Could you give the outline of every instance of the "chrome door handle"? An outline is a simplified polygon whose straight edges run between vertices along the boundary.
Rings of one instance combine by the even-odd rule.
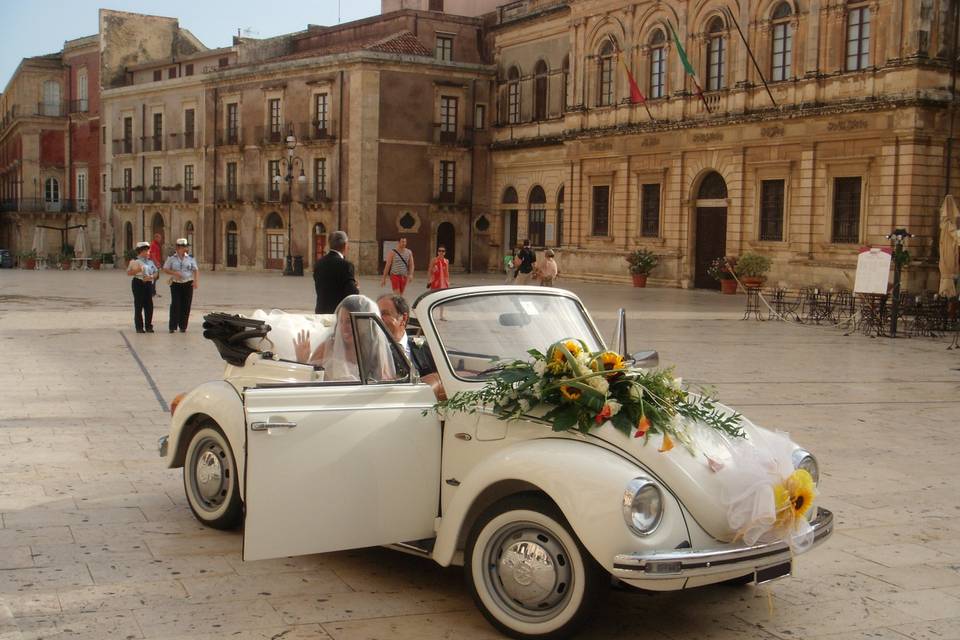
[[[273,428],[295,428],[298,424],[294,422],[252,422],[250,426],[251,431],[266,431]]]

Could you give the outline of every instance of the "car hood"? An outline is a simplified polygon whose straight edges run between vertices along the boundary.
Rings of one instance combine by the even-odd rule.
[[[701,423],[687,420],[683,425],[690,436],[689,447],[677,442],[672,450],[661,452],[662,436],[652,435],[646,438],[634,438],[623,433],[608,423],[590,432],[594,436],[627,453],[653,474],[676,496],[706,533],[719,540],[729,543],[737,535],[728,522],[728,506],[724,499],[730,495],[730,478],[753,460],[762,458],[774,461],[776,468],[785,470],[793,468],[791,452],[798,447],[783,434],[770,431],[741,418],[741,422],[745,435],[744,439],[732,439]],[[723,410],[732,411],[721,405],[716,405]]]

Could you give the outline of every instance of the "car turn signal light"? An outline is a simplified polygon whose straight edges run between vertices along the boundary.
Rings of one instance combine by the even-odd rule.
[[[180,393],[174,398],[170,405],[170,412],[172,416],[187,393]]]

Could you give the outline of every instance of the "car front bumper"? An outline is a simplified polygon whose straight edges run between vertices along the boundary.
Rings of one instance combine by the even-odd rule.
[[[614,557],[613,574],[617,577],[629,581],[668,580],[737,574],[745,575],[763,568],[791,563],[793,554],[787,543],[779,541],[748,546],[736,546],[714,549],[676,549],[643,553],[622,554]],[[834,529],[833,514],[828,509],[818,508],[817,515],[809,522],[814,530],[814,546],[819,545],[832,535]]]

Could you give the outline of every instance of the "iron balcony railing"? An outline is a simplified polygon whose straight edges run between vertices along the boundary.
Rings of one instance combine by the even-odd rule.
[[[116,139],[112,141],[113,155],[117,155],[130,154],[134,153],[136,149],[135,140],[131,138],[129,139]]]
[[[89,111],[89,100],[86,98],[69,101],[69,113],[80,113]]]
[[[42,198],[13,198],[0,200],[0,210],[7,212],[34,213],[83,213],[89,210],[89,200],[83,199],[71,199],[49,200]]]
[[[164,147],[164,143],[163,134],[146,136],[141,138],[141,150],[144,152],[149,152],[162,151]]]
[[[310,122],[304,122],[293,124],[293,130],[299,141],[333,141],[335,137],[332,132],[329,121],[323,122],[314,121]]]
[[[216,138],[216,143],[218,146],[237,145],[243,144],[243,140],[242,129],[238,128],[228,128],[217,131]]]
[[[276,125],[259,126],[254,128],[254,140],[258,141],[262,146],[271,145],[284,144],[287,136],[294,132],[295,126],[293,123],[288,122]]]

